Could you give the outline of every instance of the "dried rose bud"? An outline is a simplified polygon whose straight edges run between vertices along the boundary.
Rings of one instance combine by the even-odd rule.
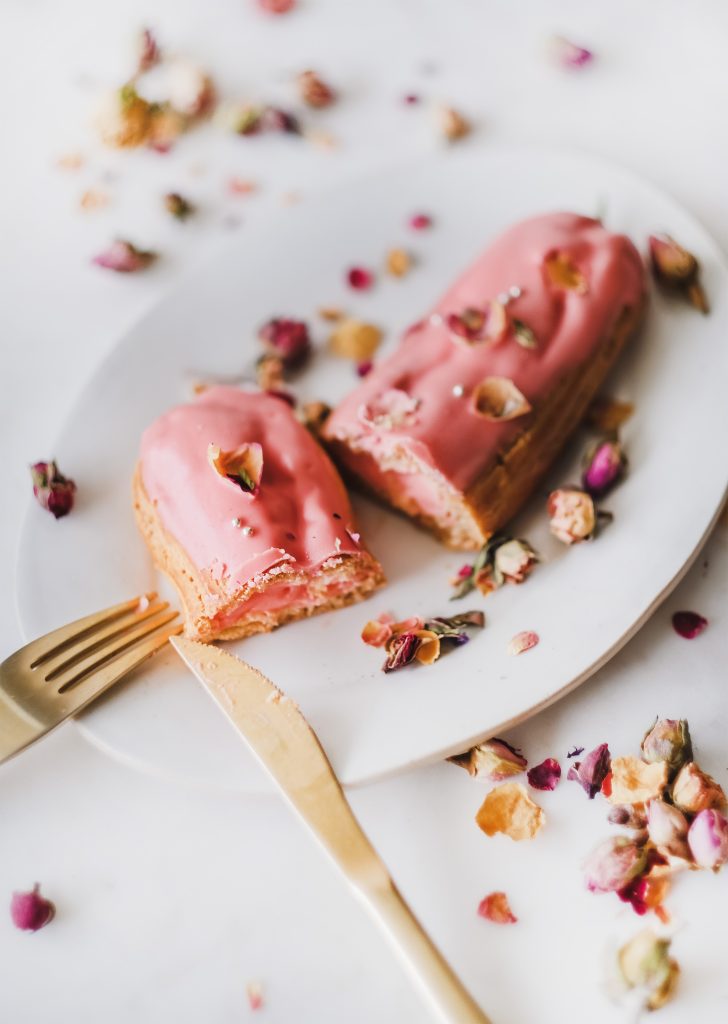
[[[680,770],[672,785],[671,796],[674,804],[681,810],[687,813],[697,813],[705,809],[720,808],[724,807],[726,803],[726,796],[721,786],[709,775],[701,770],[695,762],[688,762]]]
[[[656,721],[646,733],[641,744],[644,760],[650,763],[658,761],[666,761],[671,775],[675,774],[683,764],[692,760],[693,755],[691,739],[687,720],[674,720],[666,719]]]
[[[551,791],[555,789],[561,777],[561,767],[558,761],[553,758],[547,758],[540,764],[530,769],[527,773],[527,777],[529,784],[534,788],[543,791]]]
[[[10,907],[11,918],[14,924],[19,930],[36,931],[42,928],[52,920],[55,914],[55,907],[53,903],[40,895],[40,887],[37,883],[30,892],[15,892],[12,897]]]
[[[453,108],[444,106],[438,112],[440,130],[444,136],[449,142],[453,142],[465,137],[471,132],[471,124],[463,115]]]
[[[527,768],[527,761],[520,751],[501,739],[493,738],[472,748],[463,754],[457,755],[447,759],[453,763],[465,768],[472,777],[499,782],[521,773]]]
[[[672,856],[686,858],[688,853],[686,843],[688,832],[688,821],[679,809],[659,799],[654,799],[649,801],[647,808],[647,826],[649,838],[654,845]]]
[[[589,856],[584,864],[585,882],[590,891],[600,893],[615,892],[626,886],[629,881],[641,873],[646,864],[644,846],[623,836],[617,836],[603,841]]]
[[[262,130],[267,131],[279,132],[287,134],[301,134],[301,127],[297,118],[289,112],[276,107],[266,106],[260,115],[259,125]]]
[[[553,535],[564,543],[570,545],[591,538],[596,530],[596,512],[592,497],[584,491],[574,488],[561,488],[550,493],[547,504],[547,511],[550,521],[550,529]]]
[[[60,473],[54,461],[34,463],[30,468],[33,484],[33,493],[41,507],[51,512],[56,519],[60,518],[68,514],[73,507],[76,485],[73,480],[67,478]]]
[[[148,71],[161,62],[161,52],[157,42],[152,32],[149,28],[145,28],[141,32],[138,45],[138,52],[137,67],[140,74]]]
[[[204,117],[212,111],[216,102],[216,92],[211,78],[201,67],[184,57],[177,57],[168,62],[168,98],[171,108],[187,118],[194,119]]]
[[[353,267],[348,270],[346,275],[348,283],[354,290],[367,290],[374,284],[374,275],[368,269],[361,267]]]
[[[356,364],[356,373],[360,378],[364,378],[370,373],[374,366],[373,360],[364,360]]]
[[[684,294],[692,305],[702,313],[707,314],[709,310],[706,296],[698,280],[699,264],[695,256],[681,246],[667,234],[658,236],[650,236],[648,241],[652,268],[656,280],[664,287]]]
[[[728,819],[718,811],[711,809],[705,809],[698,813],[690,826],[687,836],[687,841],[694,860],[700,867],[716,870],[728,861]]]
[[[620,444],[616,441],[607,440],[598,443],[590,448],[585,457],[582,478],[582,483],[586,491],[594,497],[600,497],[605,494],[616,484],[623,474],[627,465],[627,460]]]
[[[478,915],[494,923],[501,924],[508,924],[517,923],[517,919],[511,910],[506,894],[503,892],[492,892],[485,897],[480,903],[478,907]]]
[[[618,966],[623,980],[628,988],[643,988],[647,990],[646,1007],[651,1010],[659,1009],[666,1004],[674,992],[679,974],[679,967],[676,961],[669,957],[670,940],[658,937],[651,929],[645,929],[620,948],[617,955]]]
[[[186,199],[181,195],[177,193],[167,193],[164,198],[165,207],[168,212],[177,219],[181,220],[185,219],[194,212],[194,206]]]
[[[496,548],[494,558],[494,565],[496,576],[500,575],[506,583],[521,584],[530,573],[538,560],[538,556],[527,541],[520,539],[513,539],[507,541]]]
[[[103,268],[112,270],[121,273],[133,273],[145,269],[153,263],[158,256],[155,252],[138,249],[130,241],[118,239],[111,244],[107,249],[93,258],[92,263]]]
[[[319,109],[330,106],[336,99],[335,91],[313,71],[308,70],[299,75],[297,81],[299,93],[303,102],[310,107]]]
[[[568,771],[567,779],[579,782],[591,800],[599,791],[610,769],[611,758],[608,746],[605,742],[590,752],[582,762],[576,762]]]
[[[311,345],[307,324],[303,322],[285,318],[273,318],[260,328],[258,336],[270,353],[274,354],[281,358],[286,369],[292,369],[300,367],[310,355]]]

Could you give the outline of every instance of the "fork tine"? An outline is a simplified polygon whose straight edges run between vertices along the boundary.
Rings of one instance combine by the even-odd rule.
[[[151,603],[143,612],[131,612],[112,620],[111,624],[103,628],[96,629],[88,638],[88,642],[78,641],[73,646],[67,646],[54,658],[45,659],[42,663],[45,681],[50,682],[80,661],[84,660],[95,651],[106,646],[111,640],[126,633],[133,627],[163,612],[170,607],[168,602]]]
[[[59,709],[58,724],[70,717],[77,714],[87,705],[121,679],[126,676],[168,643],[170,637],[182,632],[183,624],[178,622],[158,630],[109,662],[99,670],[87,675],[71,688],[64,691],[56,699],[60,702]]]
[[[67,672],[55,675],[54,683],[58,684],[58,693],[62,694],[108,663],[113,661],[129,649],[134,647],[137,643],[176,619],[178,614],[175,609],[140,623],[133,628],[122,633],[110,643],[91,653],[85,658],[75,663],[70,670],[70,677]]]
[[[34,668],[60,653],[69,646],[107,624],[119,618],[138,607],[142,600],[153,601],[157,596],[154,591],[141,597],[136,598],[79,619],[60,628],[27,645],[25,651],[33,657],[30,667]]]

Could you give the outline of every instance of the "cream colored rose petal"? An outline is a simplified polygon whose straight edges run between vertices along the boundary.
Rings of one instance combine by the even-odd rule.
[[[612,758],[611,767],[612,775],[611,792],[608,798],[612,804],[620,805],[645,803],[649,800],[661,797],[667,783],[668,767],[666,762],[660,761],[649,764],[633,756]]]
[[[500,832],[516,841],[533,838],[545,822],[545,815],[541,807],[530,798],[524,786],[517,783],[504,783],[491,791],[485,799],[476,816],[476,823],[489,837]]]

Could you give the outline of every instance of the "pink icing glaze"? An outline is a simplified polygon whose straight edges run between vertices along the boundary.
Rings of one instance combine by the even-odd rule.
[[[638,252],[628,238],[608,232],[598,221],[570,213],[558,213],[527,219],[508,230],[456,281],[430,315],[406,333],[396,351],[373,370],[333,413],[324,429],[326,438],[354,441],[357,447],[376,452],[397,442],[440,473],[456,489],[465,490],[501,450],[507,447],[529,422],[527,415],[510,421],[491,422],[476,414],[471,407],[472,390],[488,375],[510,378],[534,407],[570,370],[586,361],[612,331],[623,308],[637,306],[644,291],[644,269]],[[449,313],[461,314],[466,307],[480,308],[515,284],[522,294],[507,304],[508,316],[522,321],[536,334],[537,348],[527,349],[517,343],[511,331],[499,344],[454,342],[445,322]],[[420,403],[411,421],[395,427],[362,424],[360,410],[391,388],[401,389]],[[565,253],[585,277],[588,287],[586,295],[557,288],[545,276],[544,260],[555,252]],[[462,389],[462,396],[455,396],[453,388]]]
[[[244,392],[230,387],[214,387],[204,392],[195,402],[174,408],[159,418],[143,434],[141,446],[141,477],[149,499],[155,504],[163,526],[178,542],[198,569],[209,572],[217,582],[227,583],[229,592],[280,563],[294,570],[313,570],[332,556],[362,551],[346,530],[355,530],[353,515],[344,487],[328,457],[294,416],[287,402],[263,393]],[[211,442],[229,451],[251,441],[262,444],[264,463],[260,488],[255,498],[217,474],[208,462],[207,449]],[[236,519],[253,528],[250,536],[232,522]]]

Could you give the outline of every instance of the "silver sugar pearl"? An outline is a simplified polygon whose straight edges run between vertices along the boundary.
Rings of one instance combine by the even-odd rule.
[[[522,293],[522,289],[516,285],[512,285],[509,289],[509,296],[514,299],[516,299],[520,297]]]
[[[464,387],[460,384],[455,384],[452,389],[452,394],[456,397],[462,397],[464,393]]]
[[[243,528],[242,533],[247,536],[251,536],[252,535],[254,531],[252,526],[248,525]]]
[[[435,313],[430,316],[429,320],[430,324],[434,326],[440,326],[443,322],[443,317],[439,314]]]
[[[231,524],[234,528],[239,528],[242,526],[242,522],[240,518],[236,517],[232,519]]]

